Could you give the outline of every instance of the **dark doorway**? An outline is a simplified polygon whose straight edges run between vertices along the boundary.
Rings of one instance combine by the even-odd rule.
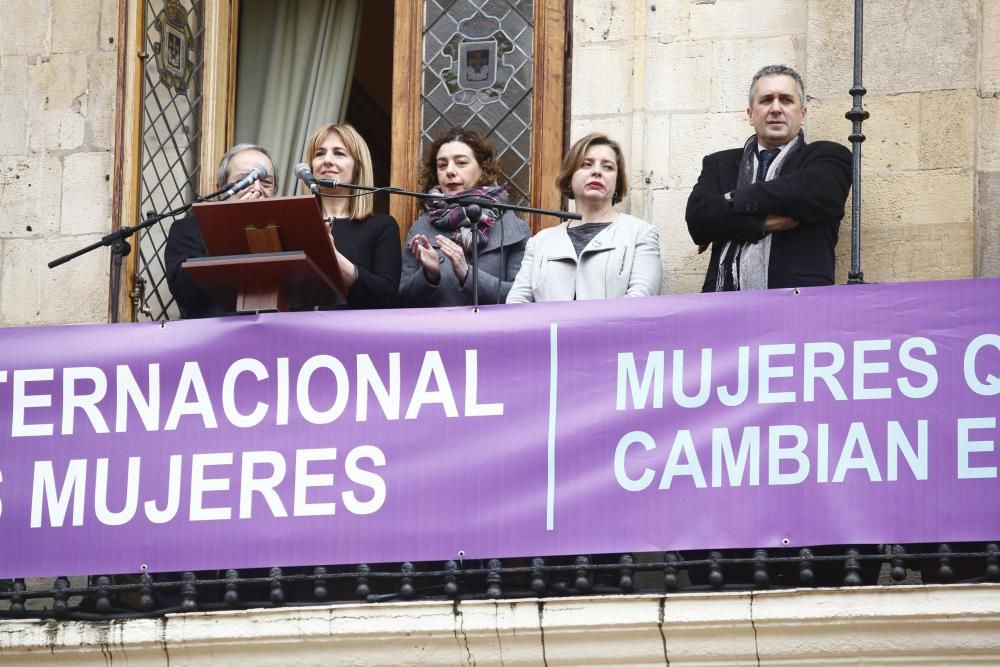
[[[349,97],[345,121],[356,128],[368,143],[372,155],[375,186],[389,186],[391,150],[391,136],[393,49],[393,20],[394,0],[366,0],[363,4],[362,24],[358,38],[354,75]],[[388,195],[380,194],[375,197],[375,211],[385,213],[389,211]]]

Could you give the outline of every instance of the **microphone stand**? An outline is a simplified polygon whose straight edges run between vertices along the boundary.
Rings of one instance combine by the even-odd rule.
[[[317,179],[316,184],[328,188],[342,188],[372,193],[384,192],[390,195],[398,195],[421,199],[432,199],[463,206],[470,222],[473,239],[472,272],[473,312],[479,312],[479,294],[478,229],[483,208],[491,208],[503,211],[513,211],[543,215],[566,219],[582,219],[581,214],[502,203],[487,198],[469,195],[461,195],[445,196],[404,190],[396,187],[374,187],[338,182],[333,180]],[[502,283],[503,276],[497,276]]]
[[[51,261],[46,265],[51,269],[61,265],[99,248],[111,246],[113,265],[111,292],[111,323],[118,323],[118,304],[120,296],[120,280],[122,264],[122,259],[130,253],[132,248],[127,239],[138,232],[143,230],[164,219],[185,213],[192,207],[193,203],[158,215],[153,211],[148,211],[143,222],[135,226],[122,226],[117,230],[103,237],[98,241],[78,250]],[[201,202],[214,198],[226,192],[227,188],[223,189],[204,197],[196,197],[195,202]]]

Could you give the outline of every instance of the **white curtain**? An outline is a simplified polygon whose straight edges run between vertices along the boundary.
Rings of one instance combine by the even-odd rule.
[[[242,0],[240,8],[240,30],[238,50],[237,97],[235,135],[237,143],[257,143],[272,152],[280,177],[280,194],[293,194],[299,191],[293,172],[295,164],[302,161],[305,144],[311,132],[322,124],[341,121],[345,116],[354,67],[357,38],[360,29],[362,9],[360,0]]]

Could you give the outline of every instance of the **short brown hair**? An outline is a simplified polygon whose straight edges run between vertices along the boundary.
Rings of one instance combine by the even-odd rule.
[[[617,165],[617,173],[615,190],[612,201],[614,205],[622,201],[628,190],[625,160],[624,155],[619,144],[605,135],[598,133],[591,133],[574,143],[564,158],[555,183],[560,192],[569,199],[574,199],[571,182],[573,173],[579,169],[583,163],[587,151],[591,146],[602,145],[609,146],[615,153]]]
[[[373,187],[374,182],[372,161],[369,148],[362,136],[350,124],[335,124],[331,123],[323,126],[316,130],[308,140],[304,158],[305,163],[310,164],[318,147],[334,132],[338,135],[355,161],[355,172],[350,183],[369,187]],[[350,217],[355,220],[361,220],[370,216],[374,208],[372,195],[353,197],[349,207]]]
[[[444,144],[454,142],[461,142],[469,146],[482,172],[480,180],[476,185],[487,185],[500,184],[504,177],[497,160],[494,147],[475,131],[457,127],[454,127],[438,135],[426,150],[422,164],[419,185],[422,191],[426,192],[438,184],[437,169],[437,155],[440,149]]]

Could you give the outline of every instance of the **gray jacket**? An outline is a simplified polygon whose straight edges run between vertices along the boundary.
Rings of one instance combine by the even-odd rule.
[[[626,214],[619,214],[618,219],[594,236],[578,257],[567,231],[568,223],[542,230],[528,243],[521,269],[507,298],[508,303],[618,298],[625,296],[647,296],[660,294],[661,262],[657,229],[646,222]]]
[[[419,263],[409,249],[409,242],[416,234],[425,234],[436,249],[435,237],[442,232],[431,225],[425,212],[414,224],[408,233],[407,244],[403,251],[403,259],[398,302],[402,307],[459,306],[472,304],[472,261],[469,257],[470,272],[465,281],[464,285],[460,285],[449,260],[439,253],[441,275],[438,285],[428,282]],[[530,233],[528,225],[508,210],[501,216],[500,221],[490,232],[488,244],[479,250],[479,304],[504,303],[521,263]],[[503,266],[500,265],[501,234],[503,238]]]

